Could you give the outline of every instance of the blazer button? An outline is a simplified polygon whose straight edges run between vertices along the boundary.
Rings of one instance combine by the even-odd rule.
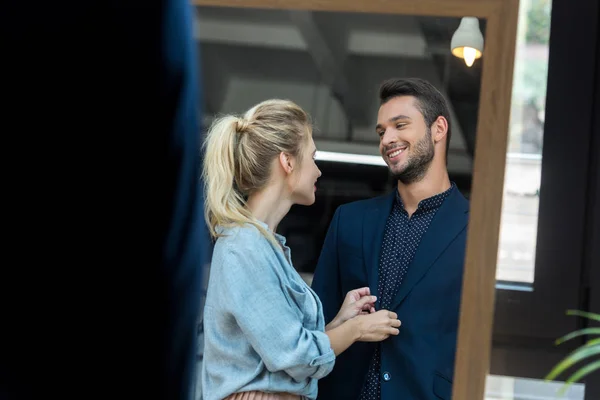
[[[383,376],[383,380],[386,381],[386,382],[391,380],[391,374],[388,372],[384,372],[382,376]]]

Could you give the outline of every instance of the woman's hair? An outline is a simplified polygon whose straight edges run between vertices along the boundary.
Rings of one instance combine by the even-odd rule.
[[[205,216],[212,238],[220,236],[215,227],[240,226],[247,223],[253,225],[273,243],[277,243],[272,235],[258,223],[246,206],[248,196],[264,188],[271,177],[271,162],[283,152],[295,157],[301,162],[303,145],[311,134],[311,122],[307,113],[292,101],[274,99],[262,102],[253,107],[242,116],[228,115],[216,119],[211,126],[204,143],[204,152],[203,177],[205,188]]]

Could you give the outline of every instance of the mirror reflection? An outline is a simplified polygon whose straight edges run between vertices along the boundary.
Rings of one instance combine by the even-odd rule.
[[[217,238],[207,293],[197,395],[209,399],[277,391],[280,398],[361,399],[451,399],[459,311],[480,85],[485,20],[320,12],[197,7],[196,35],[202,57],[204,104],[203,123],[208,135],[204,170],[215,183],[208,188],[209,224],[229,224],[228,238]],[[237,221],[256,221],[254,234],[243,240],[232,229],[236,209],[243,209]],[[228,148],[235,156],[228,176],[215,165],[226,165]],[[230,147],[218,141],[230,137]],[[372,332],[386,328],[379,337]]]

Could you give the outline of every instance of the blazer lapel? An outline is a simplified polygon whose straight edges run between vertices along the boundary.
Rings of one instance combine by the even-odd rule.
[[[378,198],[376,204],[364,214],[363,229],[363,253],[365,256],[365,266],[367,270],[368,280],[372,295],[378,296],[378,274],[380,254],[386,222],[391,210],[395,196],[395,190],[388,195]]]
[[[467,226],[468,220],[468,202],[456,188],[444,202],[432,220],[429,227],[423,236],[414,258],[390,308],[392,310],[399,305],[412,289],[415,285],[425,274],[431,266],[459,233]]]

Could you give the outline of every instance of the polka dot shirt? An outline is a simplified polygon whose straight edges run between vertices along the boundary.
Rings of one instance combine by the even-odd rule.
[[[435,214],[444,201],[455,187],[453,182],[449,190],[423,200],[419,204],[417,209],[410,218],[404,208],[401,197],[396,191],[396,200],[393,205],[392,210],[386,222],[380,257],[378,287],[378,309],[389,309],[394,298],[410,266],[423,235],[427,230]],[[378,344],[370,364],[366,380],[359,400],[381,400],[381,355],[380,344]],[[389,375],[383,379],[389,381]]]

